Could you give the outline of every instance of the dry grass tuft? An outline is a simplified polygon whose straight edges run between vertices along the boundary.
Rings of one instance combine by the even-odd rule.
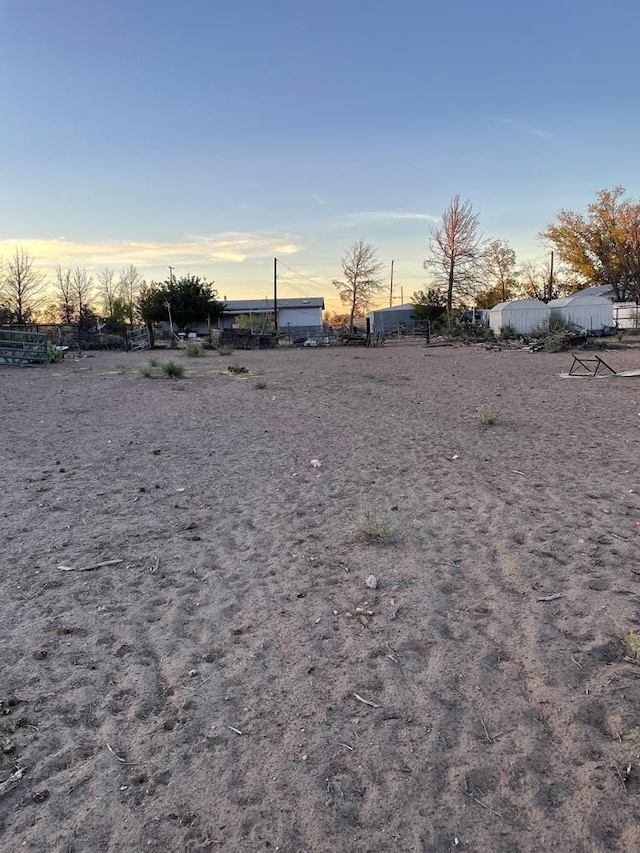
[[[497,412],[489,404],[483,403],[478,407],[474,413],[474,419],[476,423],[481,429],[485,429],[496,424],[498,419]]]
[[[365,544],[389,544],[397,539],[397,532],[394,526],[386,516],[378,514],[365,507],[358,518],[353,521],[350,527],[350,531],[354,539],[359,542]]]

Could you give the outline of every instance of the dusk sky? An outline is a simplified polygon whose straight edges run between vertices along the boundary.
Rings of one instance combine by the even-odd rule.
[[[406,298],[427,282],[421,263],[428,254],[429,230],[455,193],[472,202],[485,237],[509,240],[520,260],[540,258],[548,251],[536,236],[562,208],[584,211],[598,190],[622,184],[634,199],[639,197],[640,129],[638,56],[640,33],[640,2],[580,0],[417,2],[270,0],[0,0],[0,256],[24,246],[45,271],[55,266],[120,269],[133,262],[147,279],[165,279],[171,264],[178,274],[203,274],[229,299],[271,295],[273,256],[281,259],[281,296],[325,295],[332,310],[340,305],[330,281],[339,276],[343,250],[359,237],[376,245],[386,266],[395,258],[395,282]]]

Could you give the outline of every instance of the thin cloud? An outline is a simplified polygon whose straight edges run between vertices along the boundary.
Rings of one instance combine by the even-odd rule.
[[[366,211],[349,214],[342,221],[347,224],[370,223],[384,223],[408,221],[428,221],[435,222],[439,221],[439,217],[430,214],[417,212],[377,211]]]
[[[502,117],[494,116],[483,116],[484,119],[498,124],[507,125],[515,128],[528,135],[547,141],[552,141],[554,136],[551,132],[541,129],[520,121]]]
[[[133,265],[141,268],[162,266],[179,262],[182,266],[216,262],[228,262],[240,264],[247,260],[271,257],[275,255],[293,255],[303,248],[296,235],[286,234],[266,234],[247,232],[225,232],[220,234],[191,236],[182,241],[163,242],[147,241],[94,241],[88,242],[65,239],[6,239],[0,241],[0,257],[12,255],[17,246],[26,250],[36,261],[38,265],[93,268],[107,266],[115,267]]]

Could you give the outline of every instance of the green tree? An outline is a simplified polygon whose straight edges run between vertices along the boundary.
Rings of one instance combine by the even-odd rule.
[[[446,298],[438,288],[430,288],[432,289],[418,291],[413,294],[412,301],[414,308],[414,320],[420,323],[430,323],[438,322],[446,312]]]
[[[250,330],[255,333],[266,334],[273,332],[274,328],[273,314],[263,313],[253,313],[250,315],[241,315],[236,318],[236,325],[241,329]]]
[[[151,282],[151,284],[143,284],[137,299],[136,306],[138,312],[148,329],[151,347],[153,348],[155,343],[153,325],[154,322],[159,322],[168,319],[168,311],[167,307],[166,296],[161,289],[161,285]]]
[[[128,317],[127,306],[122,298],[114,295],[109,302],[105,301],[110,307],[110,311],[104,318],[104,322],[103,331],[109,334],[117,334],[124,335],[126,332],[126,321]]]
[[[153,282],[142,287],[136,303],[138,311],[150,329],[153,322],[166,321],[171,317],[172,324],[182,330],[189,324],[209,318],[212,322],[216,321],[224,309],[224,303],[216,299],[217,292],[205,278],[190,275],[181,278],[168,280],[162,283]]]
[[[519,289],[518,272],[516,265],[516,255],[505,240],[494,240],[489,242],[483,252],[479,270],[483,289],[478,294],[476,300],[477,307],[489,309],[501,302],[516,298]]]
[[[378,261],[376,248],[360,239],[356,241],[346,250],[342,260],[342,266],[344,281],[334,280],[333,284],[338,291],[341,300],[349,309],[349,328],[352,332],[354,328],[354,317],[359,314],[363,314],[373,306],[376,298],[384,288],[379,276],[383,265]]]
[[[472,299],[478,278],[478,267],[482,256],[481,239],[478,235],[479,217],[474,211],[470,200],[462,203],[459,195],[454,195],[442,216],[442,224],[431,228],[430,257],[424,261],[424,267],[433,274],[435,285],[446,287],[446,308],[450,313],[455,299],[465,301]]]
[[[561,211],[541,235],[553,245],[560,260],[565,262],[579,277],[581,286],[606,284],[611,286],[617,300],[640,300],[640,203],[624,198],[625,188],[618,186],[611,190],[603,189],[596,194],[596,201],[588,206],[586,215],[565,210]]]
[[[9,325],[13,323],[15,319],[13,313],[4,303],[0,302],[0,326],[5,325]]]

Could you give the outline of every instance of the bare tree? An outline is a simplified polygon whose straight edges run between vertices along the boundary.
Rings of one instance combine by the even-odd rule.
[[[550,257],[541,262],[528,261],[522,264],[519,274],[525,298],[539,299],[546,302],[572,292],[580,288],[579,275],[564,266],[556,266],[554,271]]]
[[[118,281],[118,296],[123,300],[125,311],[125,315],[132,327],[134,324],[136,313],[136,303],[144,281],[134,265],[131,265],[126,269],[121,270]]]
[[[481,238],[477,235],[479,216],[474,212],[470,200],[461,204],[460,195],[454,195],[442,216],[442,224],[437,227],[433,226],[430,231],[431,237],[430,247],[431,257],[424,262],[424,268],[434,273],[435,285],[446,287],[447,299],[447,311],[451,312],[454,296],[465,298],[472,296],[477,280],[478,265],[482,256],[481,245]]]
[[[103,311],[106,316],[113,316],[115,301],[118,297],[118,286],[115,280],[115,273],[113,269],[107,267],[96,275],[98,290],[98,294],[102,302]]]
[[[75,291],[70,270],[63,270],[60,266],[56,266],[56,277],[54,285],[56,297],[55,310],[56,317],[66,324],[70,324],[74,322],[76,312]]]
[[[46,286],[46,278],[44,274],[36,271],[33,267],[34,259],[30,257],[27,251],[21,248],[16,248],[14,253],[3,266],[0,275],[0,294],[4,307],[18,325],[22,325],[29,322],[42,303]]]
[[[77,267],[71,273],[71,281],[74,298],[76,303],[78,323],[82,326],[86,325],[87,321],[92,322],[89,316],[90,308],[90,303],[93,293],[93,277],[88,274],[86,269]]]
[[[345,281],[334,280],[333,285],[337,288],[341,301],[349,307],[349,329],[353,332],[354,324],[354,316],[359,313],[363,313],[371,307],[384,287],[379,277],[383,264],[377,260],[377,249],[361,239],[356,241],[346,250],[342,260],[342,267]]]

